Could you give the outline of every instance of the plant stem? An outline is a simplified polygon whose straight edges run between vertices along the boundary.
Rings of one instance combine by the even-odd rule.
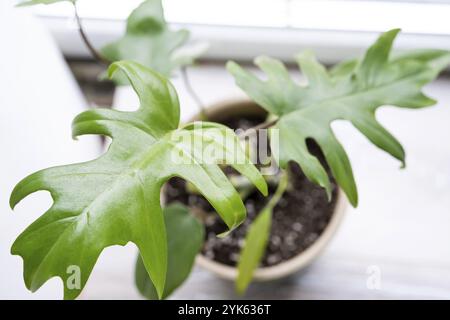
[[[181,69],[181,73],[184,84],[189,94],[195,102],[197,105],[200,111],[201,120],[208,120],[208,119],[204,105],[198,96],[193,89],[188,77],[187,68],[186,66],[182,66]]]
[[[278,122],[278,118],[276,118],[269,121],[264,122],[253,127],[249,128],[239,135],[241,138],[249,136],[253,131],[257,131],[262,129],[266,129],[271,127],[274,125]]]
[[[79,33],[84,43],[90,52],[91,54],[97,61],[106,65],[109,65],[111,62],[107,59],[99,52],[96,50],[89,40],[82,26],[81,19],[79,15],[77,6],[76,2],[73,2],[75,17],[77,22]]]
[[[274,194],[266,205],[263,210],[268,210],[272,211],[274,207],[275,207],[282,197],[284,193],[288,188],[289,184],[289,175],[288,168],[287,168],[281,172],[281,174],[278,186]]]

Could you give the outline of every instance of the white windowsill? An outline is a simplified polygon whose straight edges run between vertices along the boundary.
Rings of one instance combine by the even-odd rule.
[[[185,27],[191,31],[193,41],[207,41],[211,44],[205,58],[220,59],[239,59],[250,60],[257,55],[266,54],[285,60],[291,60],[293,55],[304,48],[312,48],[323,62],[333,63],[348,57],[357,55],[372,42],[378,33],[398,26],[404,30],[396,44],[398,49],[407,49],[423,47],[446,49],[450,50],[450,4],[438,3],[414,3],[375,1],[334,1],[312,0],[299,1],[265,0],[230,0],[226,1],[210,0],[193,0],[189,1],[165,0],[164,4],[167,19],[172,23],[174,28]],[[135,0],[126,1],[112,0],[81,0],[78,4],[86,31],[96,46],[100,46],[120,36],[124,29],[126,16],[141,1]],[[35,9],[37,13],[46,23],[56,38],[64,53],[73,56],[87,56],[87,52],[78,36],[71,6],[68,2],[50,6],[41,6]]]

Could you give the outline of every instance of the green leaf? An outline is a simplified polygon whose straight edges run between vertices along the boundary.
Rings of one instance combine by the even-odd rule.
[[[75,0],[32,0],[28,1],[23,1],[18,4],[18,6],[28,6],[40,4],[52,4],[58,2],[69,2],[74,3],[77,1]]]
[[[292,80],[286,68],[280,61],[266,57],[259,57],[254,61],[267,75],[267,81],[262,81],[233,62],[228,63],[227,68],[234,77],[237,83],[252,99],[270,112],[280,117],[274,129],[279,129],[279,145],[272,141],[272,150],[278,157],[283,168],[291,159],[299,164],[308,178],[326,189],[330,197],[331,193],[329,179],[321,164],[308,150],[305,140],[312,137],[319,144],[335,178],[347,195],[353,206],[357,205],[358,200],[356,187],[350,163],[346,153],[331,129],[330,124],[335,120],[348,120],[374,144],[401,161],[404,166],[405,156],[402,146],[392,135],[377,122],[375,114],[377,108],[384,105],[392,105],[405,108],[419,108],[432,105],[436,102],[423,94],[421,88],[434,79],[450,63],[450,52],[441,50],[419,50],[390,56],[392,44],[399,30],[395,29],[382,34],[361,60],[346,61],[329,72],[315,58],[311,52],[305,52],[297,56],[297,60],[308,81],[308,86],[301,86]]]
[[[173,70],[183,65],[192,64],[196,58],[204,52],[205,47],[196,47],[189,50],[184,46],[189,38],[189,32],[184,29],[175,31],[171,31],[165,20],[161,0],[146,0],[128,16],[125,35],[118,40],[102,48],[101,52],[105,57],[111,61],[116,61],[125,59],[132,60],[151,68],[165,76],[169,77]],[[119,77],[115,79],[122,84],[126,82]]]
[[[179,104],[175,89],[164,77],[135,62],[121,61],[110,66],[110,75],[119,69],[126,74],[140,100],[139,110],[132,112],[124,112],[108,109],[92,109],[79,114],[73,122],[73,135],[98,134],[111,137],[112,141],[107,152],[97,159],[82,163],[55,167],[36,172],[23,180],[14,188],[10,200],[12,208],[27,195],[40,190],[49,191],[54,202],[50,209],[26,229],[12,245],[12,254],[23,256],[25,285],[34,292],[51,277],[58,276],[64,281],[64,297],[70,299],[78,296],[85,284],[99,255],[104,248],[113,245],[124,245],[131,241],[137,245],[148,273],[161,298],[164,289],[167,266],[167,246],[165,224],[160,202],[160,189],[167,180],[176,175],[191,182],[207,198],[231,230],[239,225],[245,217],[245,208],[238,194],[216,163],[228,163],[254,183],[263,193],[267,193],[267,187],[261,174],[250,162],[230,163],[246,154],[238,144],[225,145],[224,141],[239,141],[233,131],[225,126],[199,122],[178,129],[179,115]],[[73,265],[81,270],[81,287],[75,288],[65,285],[72,279],[67,271]],[[204,154],[208,150],[208,159]]]
[[[188,208],[180,204],[174,204],[164,208],[164,218],[167,232],[168,264],[166,282],[162,298],[166,298],[187,279],[190,273],[196,256],[201,249],[204,239],[204,227],[197,219],[190,214]],[[136,262],[135,279],[136,285],[142,295],[149,299],[158,299],[157,291],[149,277],[144,265],[141,257],[139,255]]]
[[[239,294],[243,294],[245,292],[253,277],[254,272],[259,265],[264,255],[270,233],[273,210],[281,198],[288,186],[288,175],[286,171],[283,171],[277,189],[272,197],[251,225],[247,233],[244,246],[241,253],[238,263],[238,276],[236,280],[236,290]]]

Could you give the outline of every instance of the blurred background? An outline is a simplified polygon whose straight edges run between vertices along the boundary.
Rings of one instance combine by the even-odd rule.
[[[252,285],[245,298],[304,299],[401,299],[450,299],[450,124],[450,80],[448,71],[424,91],[439,102],[436,106],[418,111],[383,108],[377,113],[379,120],[402,142],[407,154],[407,168],[400,171],[400,164],[372,146],[348,123],[336,121],[332,127],[350,155],[360,195],[360,206],[356,209],[349,208],[340,230],[322,256],[303,273],[275,282]],[[105,67],[92,60],[79,35],[70,2],[30,8],[14,8],[15,1],[3,0],[0,6],[0,151],[0,298],[62,298],[62,284],[54,278],[33,295],[23,285],[21,259],[8,253],[16,236],[51,204],[51,198],[42,191],[21,203],[13,213],[7,201],[13,186],[26,175],[44,167],[91,159],[99,155],[104,148],[97,137],[84,137],[75,143],[70,137],[70,122],[75,115],[92,106],[114,106],[121,110],[137,107],[137,99],[128,87],[116,88],[111,82],[98,80]],[[191,30],[192,42],[207,41],[210,48],[196,65],[189,68],[191,83],[206,106],[231,98],[245,97],[224,68],[225,60],[233,59],[249,66],[256,55],[265,54],[282,59],[290,65],[294,76],[303,77],[293,65],[292,55],[306,48],[314,50],[320,60],[328,65],[360,55],[376,38],[380,32],[393,28],[402,28],[402,32],[395,44],[397,50],[420,48],[450,49],[450,0],[345,1],[337,0],[164,0],[163,4],[167,19],[174,29],[182,27]],[[81,299],[140,298],[132,282],[136,250],[133,245],[107,248],[102,254]],[[136,0],[79,0],[79,11],[86,31],[94,46],[100,47],[123,34],[126,16],[142,1]],[[171,297],[180,298],[223,299],[235,297],[231,283],[219,279],[207,271],[195,268],[189,280]],[[181,81],[178,74],[172,78],[180,97],[183,120],[199,111]],[[372,285],[375,276],[379,285]]]

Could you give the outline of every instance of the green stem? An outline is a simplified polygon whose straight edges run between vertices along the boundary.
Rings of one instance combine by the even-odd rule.
[[[289,184],[289,174],[288,169],[286,169],[282,171],[278,185],[278,186],[274,194],[266,205],[263,210],[268,210],[272,211],[274,207],[275,207],[282,197],[284,193],[288,188]]]
[[[263,129],[267,129],[271,127],[277,123],[278,122],[278,118],[274,118],[259,124],[246,130],[241,134],[238,136],[241,138],[243,138],[251,134],[255,131]]]

